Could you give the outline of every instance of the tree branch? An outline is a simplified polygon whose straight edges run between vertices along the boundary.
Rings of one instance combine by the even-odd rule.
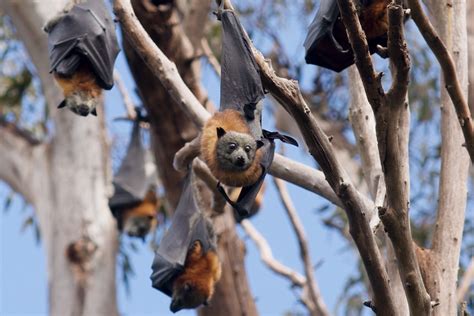
[[[120,75],[118,71],[115,68],[113,75],[116,86],[123,99],[123,102],[127,113],[127,117],[130,119],[134,120],[136,117],[135,106]]]
[[[467,101],[457,75],[454,61],[448,50],[424,12],[419,1],[420,0],[408,0],[411,11],[411,16],[419,29],[425,40],[437,59],[443,72],[445,87],[451,99],[457,114],[457,117],[464,135],[466,143],[466,147],[472,163],[474,160],[474,127],[471,115]]]
[[[290,280],[292,284],[301,288],[302,288],[301,301],[310,311],[315,309],[312,301],[308,299],[306,294],[307,290],[307,279],[299,273],[284,265],[273,257],[272,251],[267,241],[258,231],[252,224],[249,220],[245,219],[246,220],[241,221],[241,225],[246,233],[253,241],[257,247],[259,251],[262,262],[271,270],[277,274],[286,278]]]
[[[371,283],[374,295],[374,301],[382,306],[388,315],[398,315],[397,309],[394,304],[387,276],[380,253],[366,215],[370,214],[370,210],[359,192],[354,188],[342,167],[336,159],[329,139],[321,130],[303,98],[296,82],[278,77],[267,63],[259,51],[254,48],[254,55],[261,72],[264,85],[292,117],[296,120],[311,154],[321,167],[329,184],[344,205],[344,209],[349,219],[350,233],[356,244],[359,251]]]
[[[459,304],[464,301],[469,290],[469,289],[473,283],[474,279],[474,258],[471,258],[471,259],[465,272],[462,278],[459,283],[459,285],[456,292],[457,302]]]
[[[360,24],[354,4],[352,0],[338,0],[341,16],[349,37],[350,42],[356,58],[356,64],[361,75],[368,98],[376,117],[376,130],[380,156],[387,187],[387,207],[380,210],[379,215],[394,247],[399,264],[399,269],[412,315],[429,315],[431,308],[430,298],[424,285],[412,240],[408,213],[409,201],[408,140],[409,136],[409,111],[406,96],[408,90],[410,62],[403,33],[403,9],[401,5],[402,0],[397,0],[388,6],[389,29],[388,34],[388,45],[393,81],[389,92],[385,94],[379,81],[374,81],[375,77],[365,35]]]
[[[330,315],[322,298],[314,276],[313,265],[309,252],[308,242],[306,236],[303,225],[292,202],[285,184],[281,179],[273,178],[279,194],[280,198],[296,234],[300,251],[300,255],[304,264],[305,274],[306,276],[309,295],[314,304],[315,308],[312,312],[313,315]]]
[[[40,165],[37,159],[41,159],[46,147],[30,133],[21,129],[17,125],[8,122],[0,117],[0,151],[2,154],[2,162],[0,165],[0,180],[4,181],[15,191],[22,195],[27,202],[33,204],[35,194],[30,186],[32,178],[35,174],[35,166]]]

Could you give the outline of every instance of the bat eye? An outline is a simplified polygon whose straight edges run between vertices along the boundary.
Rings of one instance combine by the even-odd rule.
[[[251,151],[251,146],[250,145],[246,145],[244,149],[245,149],[245,153],[246,151],[247,153]]]
[[[237,147],[238,146],[234,143],[229,143],[228,148],[230,151],[234,151]]]

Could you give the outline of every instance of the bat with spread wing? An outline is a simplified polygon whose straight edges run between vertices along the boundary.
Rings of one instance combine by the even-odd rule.
[[[314,19],[310,25],[308,33],[304,43],[306,54],[305,58],[307,63],[316,65],[339,72],[354,64],[354,57],[352,49],[348,40],[345,28],[340,16],[339,8],[337,4],[337,0],[320,0],[320,6]],[[366,35],[371,55],[377,51],[377,45],[386,46],[387,42],[388,20],[387,7],[391,0],[360,0],[359,5],[359,18],[363,29]]]
[[[252,206],[259,191],[273,159],[275,147],[273,140],[277,139],[297,146],[297,142],[293,138],[276,133],[262,130],[262,104],[264,97],[264,91],[257,65],[249,43],[238,19],[232,10],[225,10],[221,7],[218,13],[223,29],[221,64],[222,68],[220,110],[216,113],[206,122],[201,135],[201,155],[213,174],[220,183],[235,187],[243,187],[237,201],[232,201],[226,193],[223,187],[219,184],[218,188],[225,198],[233,207],[238,221],[251,215]]]
[[[48,40],[50,63],[50,71],[54,74],[54,78],[62,88],[65,98],[57,108],[67,107],[75,113],[84,116],[91,114],[96,115],[96,106],[102,94],[102,89],[110,90],[113,86],[113,70],[115,61],[120,49],[117,41],[114,22],[103,0],[86,0],[66,9],[58,16],[52,19],[44,28],[48,35]]]
[[[216,237],[212,225],[205,215],[200,211],[196,196],[193,171],[189,171],[186,177],[182,193],[177,207],[172,217],[170,226],[164,235],[156,252],[152,267],[153,272],[151,276],[152,286],[172,298],[170,310],[176,312],[185,308],[195,308],[203,304],[207,304],[213,294],[215,283],[219,280],[221,273],[221,265],[216,250]]]
[[[135,119],[129,144],[124,158],[113,180],[114,190],[114,194],[109,200],[109,206],[114,216],[117,220],[119,230],[124,232],[130,236],[135,237],[143,238],[157,225],[157,212],[159,201],[156,195],[155,189],[157,180],[156,167],[149,151],[144,146],[141,139],[140,130],[140,122],[144,119],[137,108],[137,118]]]

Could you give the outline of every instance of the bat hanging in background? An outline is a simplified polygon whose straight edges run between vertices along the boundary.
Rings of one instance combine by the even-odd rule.
[[[340,16],[339,8],[337,4],[337,0],[320,0],[320,6],[314,19],[310,26],[304,45],[306,52],[306,63],[316,65],[339,72],[354,64],[354,55],[346,34],[345,27]],[[359,0],[359,18],[367,39],[369,50],[371,54],[377,52],[377,45],[387,47],[388,16],[387,11],[387,7],[391,0]]]
[[[206,122],[201,135],[201,155],[213,174],[219,182],[218,188],[225,198],[233,207],[237,221],[252,215],[252,206],[273,160],[275,146],[273,140],[278,139],[297,146],[297,142],[293,138],[276,133],[262,130],[261,120],[264,91],[255,60],[240,23],[232,10],[224,10],[222,4],[217,15],[222,22],[223,32],[221,63],[222,67],[220,110],[216,113]],[[230,186],[243,187],[237,201],[233,202],[227,195],[220,183]]]
[[[220,279],[221,271],[221,265],[216,250],[216,237],[211,222],[200,210],[196,197],[193,172],[189,171],[185,179],[184,187],[177,207],[172,217],[170,226],[164,235],[155,254],[151,273],[152,286],[172,298],[169,310],[176,312],[182,309],[195,308],[203,304],[207,305],[213,294],[216,282]]]
[[[113,180],[114,190],[114,194],[109,200],[109,206],[114,216],[117,220],[119,230],[130,236],[144,239],[147,234],[157,225],[157,211],[159,207],[159,200],[156,195],[156,186],[157,182],[156,167],[149,151],[145,149],[141,141],[140,128],[140,123],[143,119],[138,108],[136,109],[137,117],[134,122],[130,140],[125,157],[122,162],[118,171]]]
[[[48,41],[50,64],[50,70],[54,75],[55,79],[61,87],[65,98],[57,108],[67,107],[74,113],[83,116],[90,114],[97,115],[96,107],[101,99],[102,89],[109,90],[113,87],[113,71],[116,58],[120,50],[117,41],[114,22],[107,8],[102,0],[86,0],[65,9],[63,13],[49,21],[44,29],[48,34]]]

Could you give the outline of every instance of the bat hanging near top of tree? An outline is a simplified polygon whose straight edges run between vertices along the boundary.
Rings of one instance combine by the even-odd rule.
[[[55,79],[62,89],[65,99],[59,104],[58,108],[66,107],[76,114],[83,116],[90,114],[97,115],[96,108],[101,99],[103,89],[110,90],[113,86],[113,71],[116,58],[120,50],[117,41],[114,22],[107,8],[102,0],[87,0],[64,9],[63,12],[47,23],[44,29],[48,34],[48,42],[50,62],[50,70],[54,75]]]
[[[305,59],[308,64],[313,64],[339,72],[354,64],[354,55],[348,39],[344,25],[341,18],[338,5],[336,0],[321,0],[320,6],[314,19],[309,28],[304,44],[306,51]],[[370,53],[372,54],[378,52],[377,47],[379,45],[383,47],[387,47],[388,17],[387,7],[392,0],[360,0],[355,2],[358,6],[358,13],[361,25],[366,35]]]

